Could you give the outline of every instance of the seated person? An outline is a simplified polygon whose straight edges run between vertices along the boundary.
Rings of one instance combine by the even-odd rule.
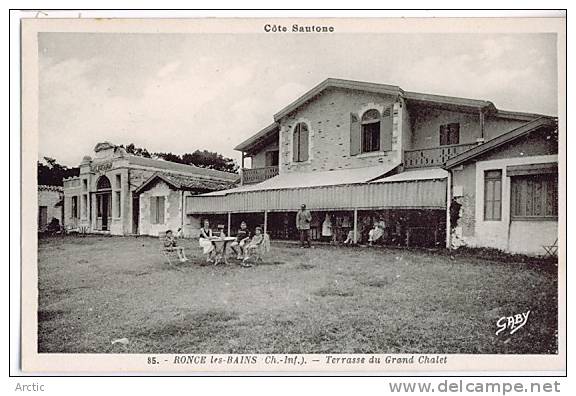
[[[248,244],[246,245],[245,250],[246,254],[243,261],[242,265],[247,267],[252,266],[245,262],[250,258],[250,254],[256,253],[262,246],[265,240],[264,235],[261,227],[256,227],[255,234]]]
[[[172,251],[176,251],[181,262],[185,262],[188,261],[183,247],[177,245],[176,240],[176,239],[173,234],[172,230],[168,230],[165,232],[164,243],[164,247],[168,250]]]
[[[203,250],[203,254],[207,254],[207,261],[212,262],[215,254],[214,250],[214,246],[210,240],[213,236],[212,231],[210,228],[209,221],[205,219],[203,226],[200,230],[199,243],[200,246]]]
[[[245,248],[246,244],[250,242],[250,232],[247,228],[246,222],[242,221],[240,225],[240,229],[238,231],[236,236],[236,240],[230,244],[232,249],[237,255],[237,259],[241,260],[245,254]]]
[[[350,230],[347,235],[347,237],[345,241],[342,243],[346,244],[350,244],[350,245],[354,244],[354,231],[352,230]]]
[[[378,241],[384,234],[385,227],[385,223],[383,221],[379,221],[379,222],[374,223],[373,227],[369,232],[368,237],[369,245],[372,246],[374,242]]]

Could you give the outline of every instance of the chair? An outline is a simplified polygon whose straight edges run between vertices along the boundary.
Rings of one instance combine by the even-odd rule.
[[[269,234],[265,233],[262,240],[259,244],[255,246],[247,245],[247,257],[243,260],[246,261],[253,257],[255,262],[262,262],[264,257],[270,250],[270,239]]]
[[[160,232],[158,233],[158,237],[160,244],[160,250],[163,257],[164,257],[168,264],[174,268],[180,270],[173,264],[172,260],[175,259],[179,262],[179,258],[176,247],[168,247],[164,245],[164,242],[166,234],[165,232]]]
[[[551,257],[557,257],[558,245],[557,246],[558,240],[557,238],[554,243],[551,245],[547,245],[549,246],[544,245],[543,248],[545,251],[545,253],[544,258]]]

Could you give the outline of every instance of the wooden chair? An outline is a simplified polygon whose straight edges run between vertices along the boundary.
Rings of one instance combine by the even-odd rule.
[[[176,269],[181,270],[175,266],[172,260],[176,259],[176,262],[180,262],[176,247],[167,247],[164,245],[166,233],[164,232],[159,232],[158,235],[160,245],[160,249],[161,253],[168,265]]]
[[[254,259],[255,262],[262,262],[264,257],[270,250],[270,238],[266,232],[263,236],[262,242],[255,246],[246,245],[246,252],[247,256],[244,260],[245,263],[249,259]]]
[[[545,258],[550,257],[557,257],[558,245],[557,246],[558,240],[557,238],[554,243],[551,245],[547,245],[549,246],[544,245],[543,248],[545,250],[545,254],[544,256]]]

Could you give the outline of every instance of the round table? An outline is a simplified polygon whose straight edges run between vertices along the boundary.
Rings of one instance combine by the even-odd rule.
[[[234,237],[212,237],[208,238],[214,247],[215,256],[214,265],[221,263],[228,264],[226,253],[227,244],[237,239]]]

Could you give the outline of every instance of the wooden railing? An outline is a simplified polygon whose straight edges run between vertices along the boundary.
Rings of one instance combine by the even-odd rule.
[[[448,160],[476,146],[477,146],[477,143],[463,144],[437,147],[431,148],[412,150],[405,150],[404,155],[404,167],[407,168],[434,167],[441,166]]]
[[[278,175],[279,173],[279,166],[268,166],[268,167],[249,169],[242,169],[242,184],[252,184],[259,183],[266,180]]]

